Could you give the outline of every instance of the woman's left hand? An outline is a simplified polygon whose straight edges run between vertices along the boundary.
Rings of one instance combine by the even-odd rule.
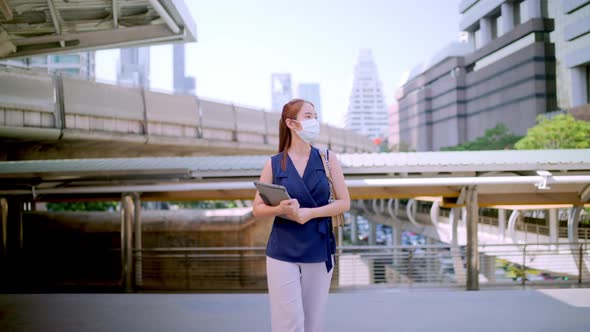
[[[295,221],[300,224],[304,224],[313,218],[313,216],[310,208],[299,208],[296,213],[292,214],[289,215],[289,219]]]

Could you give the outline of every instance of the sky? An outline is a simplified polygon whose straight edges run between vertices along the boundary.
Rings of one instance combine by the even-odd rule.
[[[354,68],[360,49],[371,48],[388,106],[394,102],[394,94],[405,73],[452,42],[459,40],[459,0],[323,0],[275,1],[267,0],[249,0],[205,1],[185,0],[197,27],[197,43],[187,44],[186,65],[187,75],[195,77],[197,96],[269,110],[271,103],[271,73],[290,73],[295,96],[298,83],[320,83],[322,120],[336,126],[343,126],[352,85]],[[172,91],[172,47],[168,45],[151,46],[150,88],[162,91]],[[116,82],[118,50],[98,51],[96,61],[97,81]]]

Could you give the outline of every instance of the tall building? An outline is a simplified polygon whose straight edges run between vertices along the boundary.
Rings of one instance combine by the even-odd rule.
[[[271,79],[271,83],[272,105],[271,110],[277,112],[282,112],[282,109],[285,104],[292,99],[292,93],[291,78],[290,74],[286,73],[276,73],[272,75]]]
[[[150,47],[139,47],[137,48],[124,48],[120,49],[120,56],[118,68],[117,81],[118,84],[132,86],[149,88],[150,84],[149,78],[150,60]]]
[[[316,113],[320,121],[322,121],[321,110],[320,86],[320,85],[316,83],[301,83],[298,87],[298,97],[305,100],[309,101],[314,104]]]
[[[363,48],[360,52],[357,63],[355,67],[353,84],[346,120],[345,127],[354,131],[368,136],[372,138],[382,138],[386,136],[388,116],[382,90],[382,84],[379,78],[376,65],[374,63],[371,50]]]
[[[66,75],[78,77],[89,80],[94,80],[95,76],[95,52],[79,52],[79,53],[48,55],[43,55],[20,59],[13,59],[1,61],[2,64],[7,66],[34,69],[41,69],[50,72],[57,72],[66,74]]]
[[[173,45],[173,84],[175,93],[184,94],[188,94],[195,95],[196,91],[195,78],[186,76],[185,61],[185,43],[178,43]]]
[[[560,109],[564,110],[590,104],[590,0],[581,1],[547,1],[547,10],[549,15],[554,21],[555,29],[550,35],[551,40],[555,43],[557,94],[557,102]],[[586,112],[590,113],[590,107]]]
[[[467,42],[451,44],[425,63],[411,70],[409,77],[396,94],[399,105],[398,114],[398,132],[400,143],[418,151],[436,151],[443,147],[461,144],[483,135],[487,129],[503,122],[515,135],[525,135],[528,128],[535,126],[536,116],[557,109],[555,68],[556,58],[555,45],[549,37],[556,22],[547,16],[547,1],[537,0],[462,0],[459,10],[461,14],[460,29],[468,35]],[[590,1],[573,1],[578,3]]]

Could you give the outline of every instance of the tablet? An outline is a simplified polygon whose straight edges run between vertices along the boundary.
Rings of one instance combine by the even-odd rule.
[[[282,200],[286,200],[291,199],[285,187],[280,185],[264,183],[258,181],[254,181],[254,185],[255,185],[260,195],[264,202],[268,205],[275,206],[279,205]]]

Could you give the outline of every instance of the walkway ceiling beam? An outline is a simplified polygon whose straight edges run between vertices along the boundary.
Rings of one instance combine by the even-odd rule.
[[[6,19],[8,21],[14,20],[13,19],[13,13],[9,3],[8,5],[8,3],[7,0],[0,0],[0,10]]]

